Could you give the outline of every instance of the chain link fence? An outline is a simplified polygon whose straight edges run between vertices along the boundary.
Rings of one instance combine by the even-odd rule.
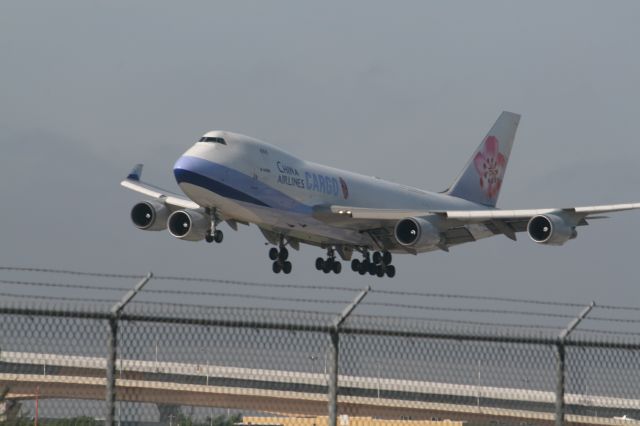
[[[428,425],[446,421],[470,424],[635,424],[640,418],[640,335],[633,330],[640,321],[638,308],[422,293],[408,293],[358,288],[246,283],[175,277],[146,277],[13,268],[0,268],[7,275],[0,279],[2,298],[0,305],[0,424],[98,425],[107,424],[347,426]],[[151,283],[166,281],[166,288],[154,288]],[[195,286],[199,281],[209,286],[199,291]],[[234,290],[210,288],[214,286],[234,286]],[[128,284],[118,286],[107,280],[119,280]],[[230,297],[243,301],[231,307]],[[254,306],[256,300],[269,306]],[[91,293],[111,293],[109,297]]]

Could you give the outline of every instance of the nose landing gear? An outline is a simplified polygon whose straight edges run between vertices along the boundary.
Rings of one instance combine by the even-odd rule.
[[[216,243],[220,243],[224,240],[223,239],[224,236],[222,231],[217,229],[215,230],[208,230],[205,236],[205,240],[209,243],[211,243],[215,241]]]
[[[205,237],[205,241],[209,243],[215,242],[220,244],[223,240],[224,236],[222,231],[217,229],[217,226],[220,221],[217,216],[215,208],[211,209],[207,208],[205,211],[208,216],[210,217],[211,221],[211,226],[206,232]]]

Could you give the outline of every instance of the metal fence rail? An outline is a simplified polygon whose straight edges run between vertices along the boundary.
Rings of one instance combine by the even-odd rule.
[[[446,419],[475,423],[530,424],[630,424],[640,418],[640,335],[634,332],[640,310],[636,308],[479,297],[334,288],[284,285],[280,295],[267,285],[269,299],[302,299],[310,291],[332,291],[332,296],[314,300],[328,302],[333,310],[307,310],[299,300],[294,309],[247,306],[209,306],[200,301],[169,303],[141,298],[155,294],[172,294],[170,289],[152,289],[150,282],[181,278],[80,273],[71,271],[17,271],[47,275],[47,280],[1,279],[10,286],[80,290],[84,293],[52,296],[50,301],[34,299],[33,294],[8,292],[0,302],[0,423],[16,424],[38,418],[42,422],[74,421],[78,424],[204,424],[222,426],[243,421],[241,416],[263,415],[266,424],[285,424],[284,416],[306,426],[304,418],[319,416],[315,423],[326,421],[329,426],[356,424],[362,418],[394,420],[399,423]],[[377,309],[397,305],[426,309],[433,306],[429,317],[401,316],[373,314],[365,308]],[[81,281],[89,278],[129,280],[122,286],[54,281],[56,274],[72,274]],[[124,291],[137,281],[137,285],[122,298],[76,297],[92,291]],[[487,314],[525,317],[520,324],[493,323]],[[526,325],[537,316],[554,319],[556,325]],[[219,284],[264,289],[251,283],[225,282]],[[199,292],[191,288],[181,288],[175,296]],[[208,289],[202,293],[230,293]],[[486,308],[481,302],[498,303]],[[429,303],[421,303],[420,297],[429,298]],[[631,325],[622,331],[618,324]],[[291,294],[301,289],[303,296]]]

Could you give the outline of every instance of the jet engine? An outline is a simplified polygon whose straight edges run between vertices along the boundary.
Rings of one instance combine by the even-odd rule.
[[[167,225],[167,218],[169,214],[169,211],[163,203],[143,201],[134,205],[131,211],[131,219],[136,227],[143,230],[158,231],[166,229]]]
[[[394,231],[395,238],[400,245],[413,248],[417,250],[434,246],[440,243],[441,239],[440,233],[436,226],[426,219],[418,217],[416,218],[411,217],[400,220],[396,225]]]
[[[573,226],[560,216],[551,214],[534,216],[530,219],[527,226],[527,231],[532,240],[539,244],[562,245],[571,239],[576,238],[577,232]]]
[[[179,239],[191,241],[198,241],[204,239],[207,231],[211,226],[211,222],[209,218],[202,213],[192,210],[179,210],[174,212],[169,216],[167,224],[170,234]]]

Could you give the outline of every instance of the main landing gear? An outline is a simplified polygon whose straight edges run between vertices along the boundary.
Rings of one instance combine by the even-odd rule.
[[[385,273],[389,278],[393,278],[396,272],[395,267],[391,264],[392,260],[392,256],[390,252],[386,251],[381,252],[377,251],[373,253],[373,256],[370,256],[369,252],[365,251],[363,254],[363,260],[353,259],[351,263],[351,267],[354,272],[358,272],[361,276],[367,274],[376,275],[379,277],[384,277]]]
[[[326,260],[321,257],[317,257],[315,264],[317,270],[322,271],[326,274],[333,272],[336,274],[340,274],[342,267],[341,261],[336,260],[334,248],[329,248],[327,251],[327,256]]]
[[[273,261],[272,268],[273,272],[277,274],[281,272],[288,274],[292,271],[292,263],[288,259],[289,253],[286,247],[281,242],[279,248],[274,247],[270,248],[269,253],[269,258]]]
[[[211,219],[211,227],[206,232],[205,237],[205,241],[209,243],[215,242],[220,244],[223,240],[224,235],[222,231],[217,229],[217,224],[220,222],[217,216],[215,207],[214,210],[207,208],[206,213]]]

